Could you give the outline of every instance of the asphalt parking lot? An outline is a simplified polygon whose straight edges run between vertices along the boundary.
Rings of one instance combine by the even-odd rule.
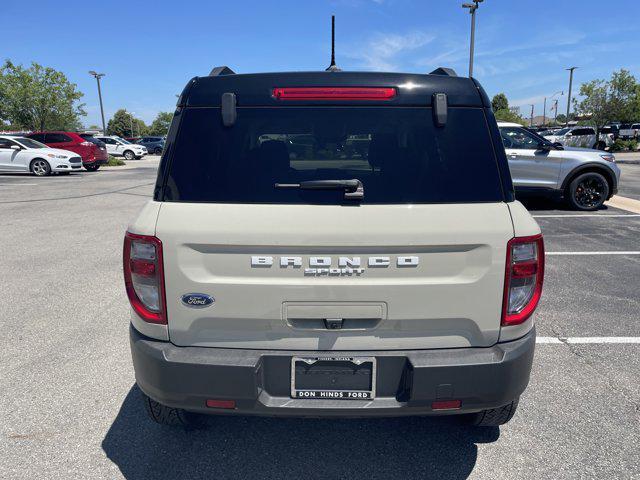
[[[482,430],[457,425],[454,420],[424,418],[355,420],[284,419],[220,417],[210,418],[205,429],[189,432],[167,429],[148,422],[138,398],[128,346],[128,304],[122,284],[121,265],[122,237],[127,225],[151,195],[158,160],[131,162],[127,168],[44,178],[21,175],[0,175],[0,323],[3,329],[0,338],[0,479],[172,478],[365,478],[369,479],[548,478],[640,478],[640,343],[627,343],[640,336],[640,215],[610,207],[594,213],[572,212],[558,205],[531,199],[526,203],[544,230],[547,254],[544,297],[537,314],[537,333],[539,337],[531,383],[512,422],[501,428]],[[640,200],[640,165],[624,165],[620,195]]]

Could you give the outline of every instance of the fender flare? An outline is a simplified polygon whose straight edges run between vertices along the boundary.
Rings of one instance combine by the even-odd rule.
[[[576,167],[567,174],[564,179],[561,186],[561,191],[564,192],[572,180],[579,174],[588,171],[594,171],[603,174],[607,180],[610,186],[610,195],[613,195],[618,188],[616,176],[613,171],[603,164],[594,162],[589,162]]]

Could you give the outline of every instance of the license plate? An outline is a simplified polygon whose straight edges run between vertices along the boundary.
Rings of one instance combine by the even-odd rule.
[[[291,397],[299,399],[333,399],[346,400],[371,399],[375,398],[376,382],[376,357],[347,357],[315,356],[313,357],[293,357],[291,361]]]

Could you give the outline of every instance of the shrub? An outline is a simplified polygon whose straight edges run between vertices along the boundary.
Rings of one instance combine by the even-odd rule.
[[[121,166],[126,165],[125,161],[123,159],[112,156],[109,156],[107,166]]]
[[[625,140],[619,138],[619,139],[615,140],[614,144],[610,150],[618,152],[627,151],[634,151],[638,150],[638,141],[635,139]]]

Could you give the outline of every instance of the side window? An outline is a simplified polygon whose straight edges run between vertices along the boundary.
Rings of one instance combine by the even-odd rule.
[[[7,139],[0,138],[0,149],[10,149],[11,145],[13,145],[13,143],[11,140]]]
[[[66,135],[62,134],[52,133],[48,133],[50,134],[46,134],[46,139],[48,143],[62,143],[71,142],[72,140],[71,138]]]
[[[504,148],[533,150],[537,149],[540,141],[522,128],[512,127],[500,128],[500,130],[503,141]]]
[[[35,134],[29,135],[29,138],[33,138],[32,139],[42,143],[45,143],[45,134],[39,133],[41,134]]]

